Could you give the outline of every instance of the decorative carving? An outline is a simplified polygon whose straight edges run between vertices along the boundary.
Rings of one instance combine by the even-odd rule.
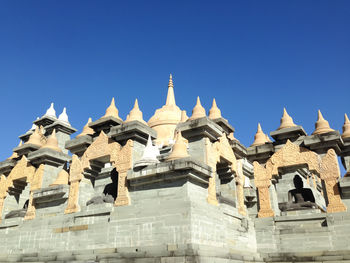
[[[208,195],[207,200],[209,204],[218,205],[218,201],[216,197],[216,175],[217,177],[216,169],[216,165],[220,160],[219,142],[216,142],[212,144],[208,138],[205,139],[206,151],[206,162],[212,169],[212,175],[209,179],[208,191]]]
[[[133,141],[129,139],[123,148],[118,144],[119,147],[114,147],[110,157],[112,164],[118,172],[118,190],[117,197],[115,201],[115,206],[119,206],[128,205],[130,202],[126,178],[128,170],[132,168],[132,157],[133,145]]]
[[[206,163],[212,168],[213,172],[213,176],[209,178],[208,195],[207,201],[211,204],[217,205],[218,203],[216,196],[216,181],[215,177],[217,176],[216,170],[216,166],[222,159],[227,162],[231,165],[231,170],[237,173],[237,160],[225,134],[223,133],[219,140],[212,144],[208,138],[206,138]]]
[[[42,186],[42,181],[44,173],[44,169],[45,165],[43,164],[41,164],[35,172],[33,177],[31,181],[31,186],[30,190],[33,191],[41,188]]]
[[[326,156],[321,161],[319,156],[315,153],[307,149],[297,146],[288,140],[286,144],[269,159],[266,163],[266,168],[263,167],[256,162],[254,164],[255,183],[259,191],[259,200],[260,208],[258,216],[265,216],[272,213],[269,211],[264,211],[260,212],[267,204],[267,195],[269,203],[270,201],[267,188],[268,188],[273,174],[278,175],[278,168],[295,165],[307,164],[310,171],[314,171],[315,173],[320,174],[321,179],[325,181],[326,189],[329,203],[327,207],[327,212],[331,213],[334,212],[346,211],[346,207],[341,200],[337,183],[338,178],[340,178],[340,172],[337,157],[335,152],[333,149],[329,149]],[[316,188],[315,178],[319,180],[318,176],[313,175],[314,184]]]
[[[334,149],[329,149],[326,155],[322,158],[320,178],[324,180],[328,199],[327,212],[331,213],[336,212],[342,212],[347,210],[346,206],[342,202],[340,195],[337,181],[340,177],[340,171],[336,154]]]
[[[237,166],[237,161],[233,151],[230,145],[225,133],[223,133],[221,137],[219,139],[218,149],[220,154],[220,157],[224,159],[226,161],[231,164],[231,166],[232,170],[236,172]]]
[[[0,224],[2,220],[2,213],[4,202],[4,197],[0,197]]]
[[[33,191],[41,188],[42,186],[42,180],[44,173],[44,169],[45,165],[43,164],[41,164],[37,170],[35,172],[31,180],[30,185],[30,194],[28,206],[26,214],[24,218],[24,220],[30,220],[35,218],[35,209],[36,211],[35,205],[33,199]]]
[[[7,194],[8,185],[7,184],[7,180],[5,176],[6,175],[1,174],[0,177],[0,198],[5,198]]]
[[[0,224],[1,222],[2,216],[2,212],[3,208],[4,200],[7,194],[7,186],[6,177],[4,175],[0,175]]]
[[[64,214],[73,213],[79,211],[79,206],[78,202],[79,194],[79,183],[82,178],[83,178],[82,171],[83,173],[83,168],[82,164],[77,155],[73,155],[72,159],[72,163],[70,167],[70,174],[69,179],[70,185],[67,208],[65,210]]]
[[[11,171],[9,175],[7,180],[11,181],[11,182],[18,179],[25,179],[26,177],[27,182],[31,182],[32,179],[35,171],[35,167],[34,167],[28,162],[26,157],[23,155],[21,159]]]
[[[68,199],[68,203],[67,208],[66,208],[64,213],[66,214],[78,212],[80,208],[78,203],[79,193],[79,181],[74,181],[70,183],[69,195]]]
[[[116,206],[126,205],[130,204],[126,178],[127,171],[132,168],[132,155],[133,141],[129,139],[124,147],[123,147],[118,143],[108,138],[108,137],[102,130],[98,137],[87,149],[80,160],[76,155],[73,155],[69,178],[70,186],[70,191],[68,201],[68,205],[64,213],[72,213],[79,210],[78,200],[79,194],[79,185],[80,181],[83,177],[83,170],[90,167],[90,161],[99,158],[109,156],[110,161],[118,172],[118,194],[115,203]]]
[[[36,209],[35,209],[33,197],[33,193],[31,190],[30,194],[28,206],[26,214],[24,218],[24,220],[30,220],[35,218],[35,213]]]
[[[0,219],[1,221],[3,202],[4,204],[4,199],[6,198],[8,189],[9,187],[13,187],[13,181],[16,180],[23,179],[28,183],[32,184],[33,178],[34,180],[35,167],[34,167],[29,163],[24,155],[23,155],[21,159],[11,171],[8,177],[7,178],[3,175],[1,176],[0,181]],[[32,194],[32,190],[31,188],[31,192]]]
[[[64,169],[62,169],[58,174],[58,175],[55,181],[51,184],[50,185],[50,186],[63,185],[68,185],[69,177],[69,176],[68,172]]]
[[[83,169],[82,162],[80,161],[78,156],[74,154],[72,157],[72,162],[70,166],[69,178],[69,182],[79,181],[84,178],[83,177],[82,172],[83,174]]]
[[[108,138],[108,137],[102,130],[100,134],[97,138],[87,149],[84,153],[81,159],[82,165],[84,169],[86,168],[90,168],[90,161],[94,159],[97,159],[102,157],[109,156],[116,148],[120,147],[120,145],[112,140]]]
[[[244,204],[244,192],[243,188],[244,182],[243,167],[242,160],[238,160],[237,163],[236,177],[237,187],[237,192],[238,208],[238,212],[243,215],[247,215],[246,208]]]
[[[271,183],[271,179],[272,175],[269,171],[269,169],[265,168],[258,163],[259,162],[254,161],[253,163],[254,169],[254,179],[255,184],[258,189],[259,199],[259,204],[260,208],[258,213],[258,217],[269,217],[274,216],[274,213],[271,207],[270,197],[268,189]]]
[[[271,175],[278,175],[278,168],[283,167],[302,164],[307,164],[310,170],[319,173],[320,169],[320,162],[319,158],[317,154],[305,148],[300,147],[293,143],[288,139],[287,142],[280,150],[273,154],[266,164],[266,168],[272,173]]]

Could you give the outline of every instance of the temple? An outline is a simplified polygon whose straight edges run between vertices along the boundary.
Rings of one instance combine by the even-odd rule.
[[[0,163],[0,262],[59,262],[176,263],[214,262],[219,263],[256,262],[350,262],[350,142],[350,122],[346,114],[341,133],[331,127],[320,111],[312,134],[308,135],[284,109],[279,128],[267,135],[260,123],[249,147],[244,146],[234,135],[235,129],[224,116],[214,98],[210,111],[205,110],[198,96],[190,117],[176,104],[173,80],[170,74],[165,105],[157,110],[147,123],[144,119],[138,99],[124,121],[120,116],[114,98],[98,120],[89,119],[78,135],[71,125],[65,108],[57,118],[53,103],[43,116],[34,120],[31,128],[19,137],[20,143],[6,159]],[[341,175],[338,159],[347,172]]]

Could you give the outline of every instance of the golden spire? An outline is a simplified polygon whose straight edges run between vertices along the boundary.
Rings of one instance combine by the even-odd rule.
[[[39,127],[36,127],[34,131],[30,136],[28,141],[24,144],[31,144],[36,145],[41,147],[42,145],[41,139],[42,139],[40,134]]]
[[[167,161],[169,161],[177,159],[189,157],[189,155],[187,151],[187,146],[183,137],[182,136],[180,131],[177,131],[176,135],[175,136],[175,143],[172,148],[172,152],[170,154],[167,158]]]
[[[69,176],[68,172],[63,169],[58,173],[58,175],[55,181],[51,184],[50,185],[50,186],[63,185],[68,185],[68,182]]]
[[[172,74],[170,74],[168,86],[168,90],[166,102],[166,105],[176,105],[174,93],[174,88],[172,78]]]
[[[292,117],[287,113],[286,108],[284,108],[283,111],[283,115],[280,121],[280,125],[278,129],[276,130],[285,129],[283,128],[288,128],[296,126],[293,121]]]
[[[227,136],[228,138],[229,139],[233,141],[238,141],[238,139],[234,137],[234,132],[232,132]]]
[[[221,111],[217,106],[215,98],[213,100],[212,107],[209,112],[209,118],[212,119],[222,118]]]
[[[19,157],[18,153],[17,152],[13,152],[12,155],[7,159],[14,159]],[[17,147],[23,146],[22,145],[22,140],[20,140],[20,142],[18,146]]]
[[[139,121],[147,125],[147,124],[143,119],[143,114],[141,110],[139,108],[138,101],[139,100],[135,99],[134,107],[133,108],[130,112],[125,122],[135,121]]]
[[[166,102],[166,104],[159,109],[158,108],[148,122],[148,125],[152,128],[157,131],[157,138],[155,141],[156,145],[162,145],[164,146],[169,145],[169,141],[173,140],[174,133],[176,126],[181,120],[181,111],[179,107],[175,103],[174,91],[173,87],[172,76],[170,76],[168,88],[168,92]]]
[[[85,135],[93,135],[94,131],[90,126],[89,128],[89,125],[92,121],[91,116],[88,120],[88,121],[83,128],[82,132],[80,134],[76,136],[77,138]]]
[[[181,122],[186,122],[189,118],[187,115],[185,110],[184,109],[181,113]]]
[[[111,116],[121,120],[121,119],[118,114],[118,110],[115,105],[115,101],[114,97],[113,97],[109,107],[106,110],[106,111],[105,115],[101,118]]]
[[[265,143],[269,141],[268,140],[267,136],[262,130],[260,123],[258,123],[258,127],[253,144],[250,146],[257,146],[265,144]]]
[[[191,115],[190,120],[192,120],[200,118],[207,116],[206,115],[205,109],[202,107],[199,96],[198,95],[196,104],[192,111],[192,117]]]
[[[318,110],[318,119],[316,123],[315,124],[315,131],[311,134],[321,134],[331,132],[335,130],[331,128],[330,127],[328,121],[324,119],[320,110]]]
[[[342,128],[343,128],[343,131],[342,138],[350,138],[350,121],[346,113],[345,115],[345,119],[344,124]]]
[[[56,133],[55,128],[52,133],[48,138],[45,145],[44,145],[40,148],[49,148],[58,152],[62,152],[62,151],[58,146],[58,142],[56,137]]]

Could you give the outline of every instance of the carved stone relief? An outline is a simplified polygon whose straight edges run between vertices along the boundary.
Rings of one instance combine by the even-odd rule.
[[[343,203],[340,196],[338,185],[338,180],[340,177],[340,171],[337,156],[334,149],[329,149],[326,155],[322,158],[320,178],[324,180],[328,199],[327,212],[331,213],[336,212],[342,212],[347,210],[346,206]]]
[[[43,164],[41,164],[37,170],[35,172],[31,181],[31,184],[29,202],[27,212],[25,218],[24,216],[24,220],[30,220],[35,218],[35,206],[33,200],[33,191],[41,188],[42,184],[42,181],[44,173],[44,169],[45,165]]]
[[[25,156],[22,156],[21,160],[17,162],[17,163],[8,176],[7,179],[3,175],[1,176],[0,187],[0,221],[2,216],[2,210],[5,197],[6,198],[9,187],[13,187],[13,181],[16,180],[24,180],[31,185],[34,177],[35,169],[35,167],[30,164]]]
[[[259,201],[260,209],[258,215],[260,217],[272,216],[273,214],[272,210],[270,211],[271,207],[268,189],[271,182],[272,175],[278,175],[278,168],[287,166],[307,164],[310,170],[320,175],[321,179],[325,181],[326,189],[329,201],[327,208],[327,212],[331,213],[334,212],[346,211],[346,206],[341,202],[337,181],[340,176],[340,172],[337,157],[333,149],[328,150],[327,155],[321,160],[317,154],[307,149],[297,146],[288,140],[286,144],[269,159],[264,167],[255,162],[254,163],[254,169],[255,183],[259,192]]]
[[[243,190],[244,182],[243,167],[242,160],[238,160],[237,163],[236,177],[237,187],[237,192],[238,208],[238,212],[243,215],[247,215],[246,206],[245,208],[244,199],[244,188]]]
[[[70,181],[70,191],[68,201],[68,205],[64,213],[70,213],[77,212],[79,209],[78,201],[79,195],[79,183],[83,177],[83,170],[90,167],[90,161],[96,159],[108,156],[111,163],[116,169],[118,173],[118,192],[115,204],[117,206],[126,205],[130,204],[130,200],[128,192],[126,176],[129,169],[132,168],[132,155],[133,141],[129,139],[124,147],[123,147],[118,143],[108,138],[108,136],[102,131],[96,140],[90,145],[82,156],[80,161],[77,156],[73,155],[72,164],[70,170],[69,183]]]

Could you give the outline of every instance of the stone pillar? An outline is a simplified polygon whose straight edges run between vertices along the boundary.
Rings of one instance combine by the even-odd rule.
[[[72,159],[72,163],[70,167],[69,179],[70,185],[68,201],[67,209],[66,207],[64,214],[73,213],[79,211],[80,208],[78,203],[79,197],[79,184],[84,175],[82,175],[83,169],[82,165],[77,155],[73,155]]]
[[[244,184],[244,179],[242,163],[243,160],[242,159],[237,161],[237,174],[236,178],[237,186],[236,188],[237,192],[238,210],[239,213],[243,215],[247,215],[246,206],[245,208],[244,199],[244,192],[243,188]]]
[[[258,189],[258,194],[259,206],[258,217],[269,217],[274,216],[274,213],[271,207],[271,203],[270,199],[269,188],[271,184],[271,179],[267,170],[258,163],[259,162],[254,161],[253,163],[254,167],[254,175],[255,181],[254,179],[255,184]]]
[[[127,181],[126,179],[127,175],[127,171],[132,168],[133,145],[133,141],[129,139],[123,148],[117,151],[115,151],[111,154],[111,158],[110,158],[113,165],[116,169],[118,173],[118,188],[117,197],[115,201],[115,206],[121,206],[128,205],[130,204],[130,200],[127,185]]]
[[[0,197],[0,224],[2,220],[2,214],[4,203],[4,197]]]
[[[340,171],[336,154],[334,149],[329,149],[326,155],[322,158],[320,176],[322,180],[324,180],[325,185],[327,194],[328,201],[327,210],[328,213],[341,212],[348,210],[343,203],[340,196],[338,184],[338,180],[340,177]]]

